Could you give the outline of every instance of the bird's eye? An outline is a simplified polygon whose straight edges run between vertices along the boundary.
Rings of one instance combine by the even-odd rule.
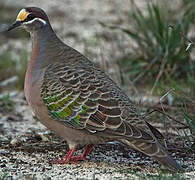
[[[30,21],[34,19],[35,17],[35,15],[33,14],[29,14],[25,20],[26,21]]]

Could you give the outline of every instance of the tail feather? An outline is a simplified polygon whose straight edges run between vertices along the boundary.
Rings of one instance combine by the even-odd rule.
[[[151,157],[156,160],[163,165],[171,170],[171,171],[176,172],[183,172],[183,168],[173,159],[167,154],[167,156],[163,157],[159,157],[157,156]]]
[[[122,139],[121,142],[131,147],[132,147],[137,150],[151,157],[156,160],[160,163],[166,167],[170,170],[174,172],[178,172],[183,171],[183,170],[179,164],[169,156],[165,149],[160,143],[156,142],[155,141],[151,142],[144,141],[140,139],[129,140],[125,139],[126,140]]]

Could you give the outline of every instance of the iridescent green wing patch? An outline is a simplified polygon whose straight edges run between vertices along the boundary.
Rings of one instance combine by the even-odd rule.
[[[91,113],[94,113],[97,108],[97,103],[95,107],[90,107],[84,104],[91,101],[87,98],[91,95],[91,90],[89,84],[84,83],[82,77],[83,73],[82,71],[76,72],[76,70],[69,67],[60,67],[56,72],[52,72],[53,69],[48,68],[45,74],[44,80],[42,85],[41,94],[44,104],[48,107],[49,114],[52,118],[65,124],[77,128],[84,128],[85,122],[89,117]],[[84,80],[90,77],[85,75]],[[57,69],[57,66],[54,68]],[[55,74],[55,79],[54,77]]]
[[[49,67],[45,73],[44,79],[41,90],[41,94],[43,101],[47,107],[50,116],[54,119],[68,126],[79,129],[86,129],[93,132],[97,131],[101,131],[107,128],[116,129],[120,127],[123,121],[128,118],[128,113],[129,111],[127,106],[129,106],[127,96],[121,92],[121,91],[106,75],[99,70],[94,69],[94,67],[90,67],[85,64],[84,66],[75,62],[75,65],[71,64],[64,66],[64,64],[58,64],[53,67]]]

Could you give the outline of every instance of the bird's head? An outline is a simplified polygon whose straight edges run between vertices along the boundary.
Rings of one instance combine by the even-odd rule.
[[[27,31],[31,32],[40,30],[40,29],[49,24],[49,20],[46,14],[42,9],[35,7],[28,7],[21,10],[20,11],[17,16],[16,21],[7,28],[7,31],[9,31],[18,27],[22,27],[26,29]]]

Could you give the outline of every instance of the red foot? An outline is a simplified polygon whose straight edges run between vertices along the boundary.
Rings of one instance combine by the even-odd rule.
[[[70,160],[72,162],[85,161],[87,159],[85,157],[81,156],[72,156]]]
[[[52,161],[53,164],[64,164],[69,163],[70,159],[73,155],[75,151],[75,148],[71,149],[67,152],[67,153],[65,157],[66,158],[61,159],[57,159]]]
[[[90,145],[86,145],[85,149],[82,155],[80,156],[73,156],[74,153],[76,149],[74,148],[70,149],[66,155],[65,158],[58,160],[53,160],[52,163],[55,164],[61,164],[74,163],[78,163],[76,162],[83,160],[81,161],[85,161],[86,160],[86,156],[90,153],[94,145],[92,144],[88,144]]]

